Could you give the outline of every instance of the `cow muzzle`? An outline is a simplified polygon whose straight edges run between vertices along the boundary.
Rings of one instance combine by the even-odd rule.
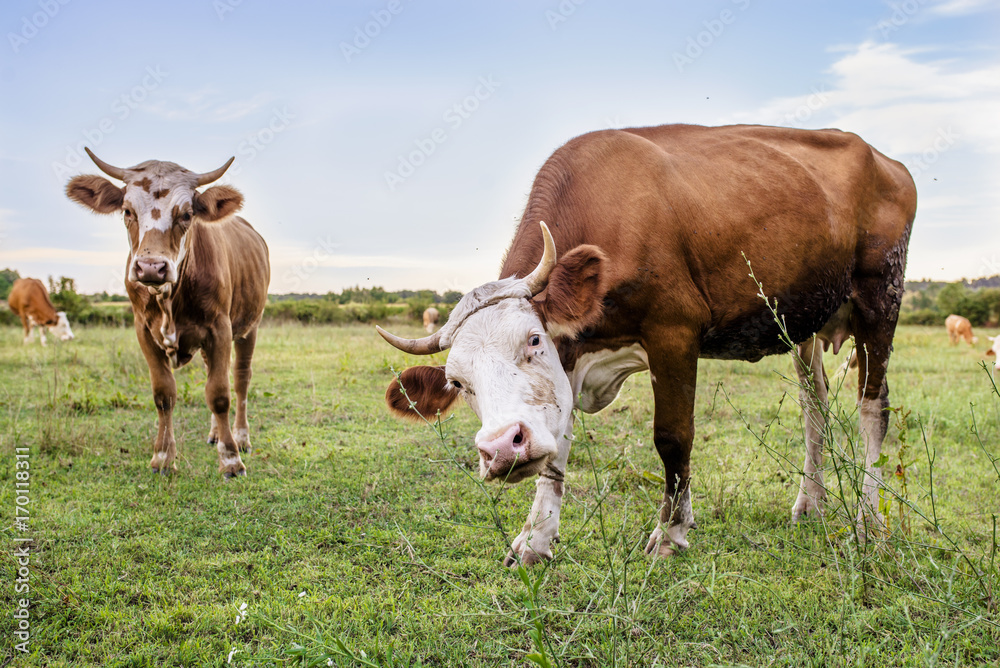
[[[165,258],[159,257],[140,257],[135,260],[133,268],[135,273],[136,280],[146,286],[159,286],[172,281],[170,264]]]
[[[538,448],[534,447],[531,431],[524,424],[519,422],[508,427],[496,437],[476,442],[480,457],[480,473],[485,480],[500,479],[510,482],[517,482],[542,470],[549,453],[545,452],[539,457],[537,453]]]

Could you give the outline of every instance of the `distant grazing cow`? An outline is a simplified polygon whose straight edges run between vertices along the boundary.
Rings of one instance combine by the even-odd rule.
[[[55,310],[45,286],[40,280],[32,278],[20,278],[15,281],[8,298],[8,304],[11,310],[20,317],[25,331],[24,343],[28,345],[33,339],[33,327],[38,327],[42,346],[46,345],[45,329],[48,328],[51,334],[63,341],[73,340],[74,336],[65,312]]]
[[[800,380],[816,389],[803,395],[807,455],[793,518],[821,509],[825,386],[822,373],[822,350],[829,344],[836,350],[853,333],[860,359],[860,433],[866,447],[866,467],[858,516],[861,529],[883,522],[877,510],[882,471],[876,466],[887,427],[888,391],[885,376],[902,294],[907,245],[916,207],[916,189],[906,169],[850,133],[750,126],[706,127],[678,125],[595,132],[577,137],[556,151],[537,173],[522,219],[497,280],[466,293],[439,332],[419,340],[406,340],[379,329],[386,341],[408,353],[425,355],[451,348],[446,365],[409,367],[399,378],[409,401],[394,380],[386,392],[387,403],[398,416],[413,416],[409,399],[425,417],[448,409],[462,396],[483,423],[475,438],[483,478],[514,482],[538,474],[534,504],[506,564],[552,558],[551,543],[557,536],[575,407],[590,414],[611,404],[627,376],[648,369],[654,392],[653,440],[664,466],[665,489],[657,527],[648,540],[647,552],[667,555],[688,547],[687,532],[695,526],[689,484],[698,358],[756,360],[789,350],[754,280],[748,277],[748,261],[797,348],[796,367]]]
[[[175,468],[176,449],[171,415],[176,402],[176,386],[172,370],[183,366],[200,350],[207,365],[206,399],[212,415],[209,442],[217,445],[220,472],[226,477],[246,474],[239,450],[250,450],[246,403],[257,331],[266,300],[270,274],[268,250],[263,238],[243,219],[235,215],[244,199],[236,189],[222,184],[200,192],[196,189],[219,179],[234,160],[209,173],[197,174],[171,162],[147,161],[126,169],[107,164],[86,149],[92,160],[106,174],[124,183],[123,188],[95,175],[76,176],[67,184],[67,196],[96,212],[106,214],[123,211],[130,249],[126,267],[126,289],[133,307],[137,337],[148,365],[159,422],[151,465],[154,472],[167,473]],[[235,434],[230,427],[229,355],[235,350],[234,382],[236,397]]]
[[[956,314],[952,314],[947,317],[945,322],[950,342],[954,345],[958,344],[959,340],[964,340],[971,346],[978,341],[978,337],[973,335],[971,323],[967,318]]]
[[[437,327],[439,320],[439,313],[437,309],[433,307],[428,307],[423,313],[423,328],[429,333],[433,333]]]
[[[991,343],[991,347],[985,352],[985,356],[991,356],[995,358],[993,370],[992,371],[995,377],[997,368],[1000,367],[1000,356],[997,355],[1000,339],[1000,335],[993,337],[987,336]]]

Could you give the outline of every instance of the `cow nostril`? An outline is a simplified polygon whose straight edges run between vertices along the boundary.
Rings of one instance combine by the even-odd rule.
[[[515,444],[519,444],[522,442],[523,438],[522,434],[519,431],[513,438],[513,443]]]

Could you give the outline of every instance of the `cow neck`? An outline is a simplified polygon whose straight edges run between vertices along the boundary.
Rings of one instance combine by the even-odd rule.
[[[160,326],[160,344],[174,368],[178,366],[179,339],[174,311],[174,293],[175,287],[181,284],[185,275],[189,254],[186,254],[177,268],[177,278],[175,284],[168,284],[159,288],[148,287],[150,294],[155,297],[155,302],[161,313]]]

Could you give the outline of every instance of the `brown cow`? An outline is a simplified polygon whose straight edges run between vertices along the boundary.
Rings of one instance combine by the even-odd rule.
[[[39,279],[29,278],[20,278],[15,281],[8,297],[8,304],[11,310],[21,318],[25,334],[23,342],[28,345],[33,339],[33,328],[38,326],[41,344],[46,345],[45,329],[48,328],[51,334],[63,341],[73,340],[74,336],[65,312],[56,310],[43,283]]]
[[[945,323],[951,345],[957,345],[961,339],[971,346],[978,341],[978,337],[973,335],[971,323],[967,318],[954,314],[950,314],[946,319]]]
[[[428,307],[423,313],[423,328],[429,333],[434,333],[440,318],[439,311],[433,307]]]
[[[796,367],[802,383],[815,389],[802,393],[807,449],[802,483],[792,511],[793,519],[820,509],[825,493],[821,470],[826,391],[822,370],[822,352],[831,343],[835,351],[853,333],[860,358],[860,432],[866,447],[866,466],[857,521],[862,529],[882,521],[876,510],[882,471],[876,466],[887,427],[888,392],[885,376],[902,294],[907,245],[916,207],[916,188],[907,170],[851,133],[751,126],[707,127],[677,125],[594,132],[575,138],[556,151],[540,169],[498,279],[466,294],[437,334],[411,341],[378,330],[392,345],[416,355],[452,348],[445,367],[412,367],[401,374],[401,383],[421,414],[431,416],[463,397],[483,423],[476,437],[482,477],[514,482],[538,473],[535,501],[507,564],[551,558],[550,542],[557,538],[564,477],[571,442],[574,406],[590,414],[611,404],[627,376],[649,368],[655,398],[653,440],[664,466],[665,487],[658,525],[648,540],[647,552],[668,555],[688,546],[687,532],[695,526],[689,487],[698,358],[757,360],[789,349],[760,291],[767,295],[797,348]],[[392,410],[400,416],[414,415],[395,381],[385,395]],[[748,276],[748,261],[763,289]]]
[[[203,174],[193,173],[171,162],[147,161],[130,168],[119,168],[103,162],[87,149],[87,153],[104,173],[124,183],[122,188],[97,175],[76,176],[67,184],[67,196],[98,213],[108,214],[123,210],[130,247],[125,284],[134,311],[136,335],[148,365],[159,422],[151,465],[154,472],[168,473],[175,468],[176,449],[171,415],[176,401],[176,386],[172,370],[183,366],[200,350],[207,365],[206,399],[212,415],[208,442],[217,444],[220,472],[227,478],[246,473],[239,450],[250,451],[246,404],[257,331],[266,300],[270,274],[268,251],[264,240],[245,220],[235,215],[242,205],[243,195],[228,185],[215,186],[201,192],[195,189],[218,180],[233,161],[232,157],[222,168]],[[230,428],[229,356],[235,348],[234,382],[236,397],[235,431]]]

